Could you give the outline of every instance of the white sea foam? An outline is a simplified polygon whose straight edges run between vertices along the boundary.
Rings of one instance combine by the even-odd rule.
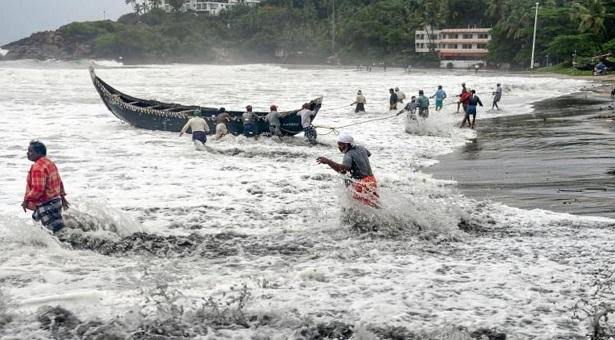
[[[341,159],[333,134],[322,128],[318,146],[306,146],[301,136],[287,138],[281,143],[265,137],[258,140],[235,137],[207,141],[208,150],[196,151],[190,140],[173,133],[134,129],[111,115],[96,95],[84,66],[62,63],[0,62],[0,124],[5,132],[0,135],[0,185],[3,194],[0,198],[0,273],[3,293],[17,303],[17,321],[23,338],[40,331],[28,317],[40,304],[60,304],[84,320],[124,315],[130,325],[129,311],[137,309],[161,281],[185,296],[177,303],[229,296],[245,283],[252,295],[245,308],[246,314],[272,317],[268,327],[219,331],[225,335],[294,334],[304,320],[340,321],[365,328],[367,324],[394,326],[428,332],[453,326],[497,328],[515,337],[555,338],[586,334],[583,325],[570,320],[570,308],[585,292],[595,270],[615,266],[612,247],[615,236],[611,220],[510,208],[493,202],[477,202],[457,193],[450,181],[435,180],[420,170],[467,140],[474,131],[457,129],[460,119],[453,104],[438,112],[431,112],[429,120],[407,134],[403,115],[343,128],[372,152],[371,164],[380,184],[384,208],[375,214],[378,222],[396,233],[352,231],[339,215],[345,192],[337,174],[314,160],[319,156]],[[423,88],[428,95],[441,83],[452,98],[464,80],[482,96],[486,106],[496,81],[504,85],[503,114],[528,113],[536,100],[571,92],[588,83],[583,81],[501,74],[488,76],[438,71],[405,73],[394,70],[367,73],[344,69],[288,68],[275,65],[213,66],[180,65],[99,69],[100,77],[131,96],[238,109],[250,104],[262,112],[273,102],[283,110],[297,109],[305,100],[324,94],[324,104],[315,124],[334,127],[388,116],[388,88],[398,86],[409,95]],[[25,157],[27,142],[35,137],[47,142],[49,157],[58,163],[73,208],[66,215],[83,225],[96,225],[95,231],[77,232],[89,245],[78,250],[67,248],[37,228],[19,208],[29,163]],[[358,88],[368,97],[367,114],[355,114],[349,106]],[[142,249],[120,255],[129,240],[142,242]],[[158,237],[146,239],[139,231]],[[190,244],[191,238],[204,244]]]

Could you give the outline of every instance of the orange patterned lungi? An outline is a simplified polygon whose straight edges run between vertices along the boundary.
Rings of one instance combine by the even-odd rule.
[[[365,205],[370,206],[375,208],[379,208],[379,196],[377,191],[378,187],[377,182],[374,176],[367,176],[361,179],[355,179],[352,183],[352,198],[360,202]]]

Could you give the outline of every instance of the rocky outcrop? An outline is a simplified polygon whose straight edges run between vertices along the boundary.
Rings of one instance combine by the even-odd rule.
[[[28,59],[34,59],[43,60],[50,59],[71,60],[76,59],[91,58],[93,54],[91,45],[87,42],[71,41],[63,36],[60,31],[46,31],[34,33],[29,37],[2,46],[2,49],[9,51],[3,58],[5,60]]]

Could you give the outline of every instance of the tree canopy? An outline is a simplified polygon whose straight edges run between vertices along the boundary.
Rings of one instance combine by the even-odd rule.
[[[160,61],[209,61],[217,55],[230,55],[253,60],[273,60],[277,57],[294,58],[304,62],[321,62],[331,55],[338,55],[344,63],[357,63],[379,61],[402,63],[415,63],[423,61],[437,61],[434,55],[416,54],[413,49],[416,29],[480,26],[492,28],[492,39],[489,45],[489,62],[529,66],[536,0],[265,0],[256,6],[237,5],[215,16],[181,10],[185,0],[175,0],[168,2],[173,9],[170,14],[161,9],[162,0],[124,0],[133,6],[135,12],[124,16],[116,22],[106,21],[70,24],[58,30],[71,39],[90,44],[96,56],[115,58],[119,57]],[[539,10],[536,55],[539,62],[548,54],[553,62],[570,62],[573,56],[591,56],[612,50],[615,45],[615,0],[542,0]]]

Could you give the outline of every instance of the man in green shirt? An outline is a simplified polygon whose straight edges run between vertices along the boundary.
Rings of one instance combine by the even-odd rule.
[[[418,100],[419,116],[423,118],[428,118],[429,114],[429,98],[424,95],[424,91],[420,89]]]

